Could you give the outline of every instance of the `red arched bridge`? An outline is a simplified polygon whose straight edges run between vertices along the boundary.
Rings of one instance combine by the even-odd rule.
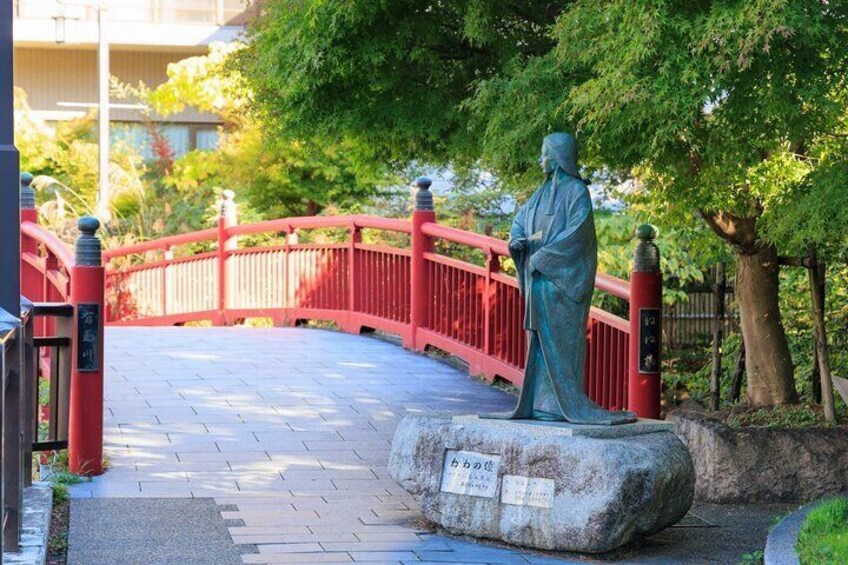
[[[72,470],[93,474],[101,472],[103,325],[165,326],[208,319],[214,325],[231,325],[247,318],[270,318],[278,325],[293,325],[305,319],[333,322],[345,332],[356,333],[372,329],[399,335],[407,348],[420,351],[432,346],[466,360],[472,373],[521,385],[525,353],[523,305],[515,278],[502,269],[508,254],[506,242],[439,224],[429,203],[429,180],[419,178],[417,206],[409,220],[357,215],[288,218],[238,225],[231,192],[224,193],[217,227],[103,251],[101,264],[96,220],[81,219],[75,255],[53,234],[38,226],[35,208],[22,210],[22,293],[34,303],[65,303],[74,321],[66,324],[44,305],[33,328],[41,342],[40,371],[56,383],[50,440],[61,444],[67,437]],[[632,273],[630,282],[598,273],[595,289],[626,303],[629,319],[599,308],[592,308],[587,330],[586,389],[590,397],[606,408],[635,410],[642,418],[659,416],[660,380],[659,363],[661,274],[655,270]],[[651,229],[637,246],[637,253],[656,253]],[[62,390],[69,390],[68,400],[62,400]]]

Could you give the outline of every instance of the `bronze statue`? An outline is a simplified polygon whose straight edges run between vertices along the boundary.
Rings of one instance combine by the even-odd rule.
[[[636,415],[630,412],[606,410],[588,398],[584,391],[584,367],[586,348],[586,328],[597,266],[597,245],[591,201],[587,186],[578,171],[576,139],[568,133],[554,133],[544,138],[540,164],[546,176],[545,182],[518,211],[511,228],[509,250],[516,264],[518,283],[526,305],[525,326],[528,334],[529,348],[524,381],[517,407],[508,418],[608,425],[636,422]]]

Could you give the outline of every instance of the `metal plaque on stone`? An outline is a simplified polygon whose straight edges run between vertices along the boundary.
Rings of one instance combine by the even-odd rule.
[[[446,450],[445,454],[440,491],[463,495],[491,498],[496,497],[498,486],[498,474],[500,463],[500,455],[458,450]]]
[[[553,479],[543,478],[535,478],[522,476],[504,475],[502,480],[501,503],[511,505],[530,506],[542,508],[552,508],[555,494],[555,484]]]

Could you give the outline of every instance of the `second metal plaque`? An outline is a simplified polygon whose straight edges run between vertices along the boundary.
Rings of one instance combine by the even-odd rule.
[[[553,479],[528,477],[522,476],[504,475],[502,480],[501,503],[512,505],[532,506],[543,508],[552,508],[555,494],[555,484]]]

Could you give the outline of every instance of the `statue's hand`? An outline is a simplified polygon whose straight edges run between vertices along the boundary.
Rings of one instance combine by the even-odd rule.
[[[518,237],[510,240],[509,244],[508,244],[510,251],[515,252],[522,252],[526,249],[527,239],[523,237]]]

